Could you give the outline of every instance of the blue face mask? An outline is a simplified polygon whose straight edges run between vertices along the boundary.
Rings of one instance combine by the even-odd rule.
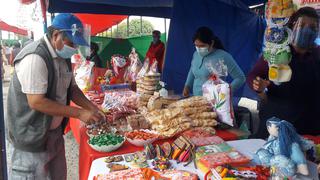
[[[202,48],[196,47],[196,50],[201,57],[203,57],[209,54],[209,48],[207,47],[200,47]]]
[[[315,41],[318,35],[316,31],[309,27],[303,27],[305,28],[301,28],[298,33],[295,34],[293,40],[293,44],[300,48],[307,49],[314,46],[315,45]]]
[[[77,49],[74,48],[64,44],[63,48],[60,50],[56,49],[56,52],[58,56],[64,59],[68,59],[72,57],[73,55],[77,53]]]

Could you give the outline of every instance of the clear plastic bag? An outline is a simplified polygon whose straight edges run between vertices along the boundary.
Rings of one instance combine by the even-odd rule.
[[[150,67],[149,61],[150,62],[148,58],[146,58],[142,67],[137,76],[137,80],[138,79],[142,77],[149,71]]]
[[[231,126],[234,126],[234,115],[232,105],[232,101],[231,88],[229,84],[221,79],[221,77],[223,77],[227,76],[228,72],[227,66],[225,65],[224,64],[223,60],[219,60],[216,64],[211,63],[207,63],[205,64],[211,74],[211,75],[207,81],[203,84],[202,88],[203,92],[203,96],[211,103],[218,116],[218,120],[222,122]]]
[[[132,50],[130,54],[129,55],[130,65],[127,70],[125,74],[125,81],[130,82],[135,82],[137,79],[138,74],[142,67],[142,64],[137,53],[135,52],[135,48],[132,48]]]
[[[78,67],[74,69],[74,72],[75,80],[79,88],[83,91],[89,91],[91,87],[92,84],[94,84],[93,74],[93,70],[94,62],[87,61],[83,58],[81,63]]]

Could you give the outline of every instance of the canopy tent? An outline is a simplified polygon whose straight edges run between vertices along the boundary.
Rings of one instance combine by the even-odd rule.
[[[128,17],[129,16],[121,15],[104,15],[86,14],[74,14],[85,24],[90,24],[91,26],[91,35],[93,36],[104,31],[109,28],[119,23],[124,19]]]
[[[22,35],[26,36],[28,35],[28,31],[14,26],[10,25],[6,23],[0,19],[0,30],[11,32]]]
[[[49,12],[91,13],[100,14],[111,14],[134,15],[160,17],[171,18],[171,22],[167,47],[165,67],[163,78],[168,84],[169,89],[173,89],[176,93],[180,93],[183,87],[190,65],[191,58],[194,51],[194,46],[191,40],[194,32],[200,26],[209,26],[221,39],[225,47],[233,56],[245,73],[251,68],[261,51],[265,24],[264,20],[260,18],[250,11],[249,6],[264,3],[266,0],[187,0],[182,0],[49,0],[48,9]],[[244,96],[251,96],[245,92]]]

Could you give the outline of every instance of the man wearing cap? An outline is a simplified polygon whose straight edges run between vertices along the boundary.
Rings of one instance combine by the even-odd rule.
[[[85,97],[76,84],[72,73],[70,57],[77,52],[78,45],[89,46],[83,36],[83,26],[79,19],[71,14],[60,14],[53,19],[52,26],[48,27],[48,32],[43,38],[28,45],[18,54],[14,60],[14,72],[9,89],[8,98],[8,116],[7,120],[11,155],[11,164],[9,172],[9,179],[42,179],[65,180],[67,173],[63,134],[64,125],[68,117],[72,117],[77,118],[86,123],[94,121],[98,121],[104,118],[103,113]],[[82,108],[68,106],[71,99],[76,104]]]

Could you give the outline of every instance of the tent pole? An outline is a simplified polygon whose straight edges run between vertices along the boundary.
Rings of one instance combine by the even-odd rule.
[[[165,43],[167,40],[167,31],[166,22],[166,18],[164,18],[164,22],[165,34]]]
[[[129,15],[127,18],[127,38],[129,38],[129,32],[130,24],[128,23],[130,23],[129,19]]]
[[[111,27],[111,39],[112,37],[112,25]]]
[[[142,36],[142,16],[140,16],[140,36]]]

